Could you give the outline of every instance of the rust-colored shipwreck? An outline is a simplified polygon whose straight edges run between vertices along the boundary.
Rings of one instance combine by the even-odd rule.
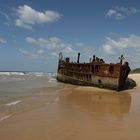
[[[60,53],[59,56],[58,68],[57,75],[57,80],[60,81],[73,84],[85,86],[94,86],[102,88],[106,88],[115,90],[119,91],[123,89],[125,85],[127,78],[128,75],[130,71],[130,68],[128,62],[126,62],[122,63],[124,58],[122,54],[120,58],[119,56],[120,62],[115,64],[113,63],[108,64],[104,62],[104,60],[99,58],[94,55],[93,54],[93,59],[88,63],[80,63],[80,53],[78,53],[78,55],[77,62],[70,62],[70,58],[68,57],[64,59],[63,58],[62,53]]]

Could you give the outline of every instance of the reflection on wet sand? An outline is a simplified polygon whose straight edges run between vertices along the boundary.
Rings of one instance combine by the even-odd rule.
[[[131,102],[131,96],[127,93],[120,94],[118,93],[108,93],[100,92],[96,93],[95,91],[91,91],[81,90],[73,89],[71,94],[67,95],[66,100],[67,100],[67,104],[74,104],[82,107],[86,109],[91,112],[96,113],[96,115],[115,115],[117,117],[122,118],[125,114],[129,113]]]

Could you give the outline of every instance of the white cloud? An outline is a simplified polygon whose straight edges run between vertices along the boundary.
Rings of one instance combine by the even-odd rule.
[[[113,9],[110,9],[107,13],[106,15],[110,17],[114,15],[116,15],[117,11]]]
[[[60,14],[57,12],[49,10],[47,10],[44,12],[42,12],[38,11],[27,5],[23,5],[25,6],[20,6],[14,11],[16,11],[17,19],[15,21],[16,26],[25,28],[30,29],[32,28],[32,25],[37,24],[45,24],[57,21],[60,17]]]
[[[62,50],[60,51],[63,52],[65,55],[70,57],[71,56],[76,56],[77,54],[76,49],[75,51],[72,47],[68,46],[66,47]]]
[[[52,37],[48,39],[41,38],[37,39],[31,37],[27,37],[26,40],[27,42],[33,45],[39,46],[43,48],[50,49],[58,49],[67,47],[67,46],[71,47],[71,44],[65,43],[59,38],[57,37]]]
[[[108,44],[104,44],[106,45],[103,45],[103,48],[106,53],[110,54],[114,54],[115,53],[112,46]]]
[[[112,39],[109,37],[107,37],[104,45],[103,46],[104,51],[109,54],[113,54],[115,51],[113,50],[117,49],[121,49],[132,48],[140,48],[140,36],[133,35],[129,35],[129,36],[125,38],[121,38],[117,41]]]
[[[46,50],[48,52],[52,52],[49,55],[51,54],[53,56],[58,57],[59,52],[62,52],[65,56],[69,57],[72,56],[76,56],[74,55],[78,53],[77,52],[74,48],[72,44],[64,42],[63,40],[57,37],[52,37],[47,39],[41,38],[36,39],[32,37],[27,37],[26,40],[26,42],[32,45],[37,46],[41,48],[41,50],[38,50],[39,55],[40,54],[45,52],[43,51]]]
[[[125,18],[126,17],[130,15],[133,15],[137,13],[140,13],[140,10],[132,7],[132,8],[118,7],[117,6],[113,8],[108,10],[106,14],[107,17],[111,17],[117,19],[115,20],[120,20]]]
[[[2,38],[1,38],[0,39],[0,44],[4,44],[8,42],[4,39]]]
[[[120,14],[117,10],[113,9],[111,9],[107,12],[106,16],[111,17],[115,17],[115,19],[123,19],[124,17],[121,12]]]
[[[40,49],[41,50],[37,50],[38,55],[39,54],[43,54],[44,52],[44,50]]]
[[[33,45],[35,45],[41,47],[45,49],[56,50],[61,50],[66,51],[67,49],[70,53],[73,52],[72,45],[73,44],[67,43],[66,43],[61,39],[57,37],[53,37],[46,39],[42,38],[36,39],[31,37],[27,37],[26,40],[27,42]]]
[[[140,59],[140,36],[134,35],[129,35],[128,37],[120,38],[117,40],[115,40],[109,37],[107,37],[104,44],[103,45],[103,49],[105,53],[105,55],[113,59],[114,58],[116,58],[122,54],[124,54],[127,59],[126,60],[130,62],[133,67],[135,67],[139,65]],[[137,64],[136,62],[137,60]]]
[[[76,61],[77,57],[77,53],[80,52],[81,54],[81,62],[83,61],[87,61],[89,62],[90,57],[92,57],[94,51],[93,50],[91,47],[86,47],[89,45],[85,45],[85,44],[81,42],[76,43],[72,44],[74,43],[68,43],[63,40],[63,39],[56,37],[51,37],[46,39],[44,38],[40,38],[26,37],[26,39],[25,39],[27,43],[29,43],[31,47],[35,47],[36,46],[40,48],[37,52],[38,56],[40,53],[40,57],[42,55],[44,55],[44,59],[47,55],[48,56],[50,60],[51,59],[58,58],[60,52],[62,52],[64,57],[70,57],[72,61]]]

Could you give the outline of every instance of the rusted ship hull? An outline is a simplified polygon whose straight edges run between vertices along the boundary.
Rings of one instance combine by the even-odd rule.
[[[104,60],[94,56],[93,57],[92,61],[91,61],[88,63],[82,62],[84,63],[80,63],[79,58],[80,60],[80,54],[79,52],[77,62],[70,62],[70,60],[69,58],[63,59],[62,55],[60,52],[59,58],[57,74],[57,80],[60,81],[77,85],[86,86],[93,86],[102,88],[106,88],[115,90],[119,90],[118,91],[124,88],[128,74],[129,74],[130,68],[128,62],[126,62],[123,64],[122,65],[123,56],[120,57],[120,62],[115,64],[113,63],[108,64],[104,62]]]
[[[106,77],[102,78],[99,76],[95,76],[91,79],[95,79],[92,81],[87,81],[74,78],[69,76],[63,75],[58,73],[57,76],[57,80],[65,83],[68,83],[76,85],[87,86],[91,86],[96,87],[109,89],[113,90],[117,90],[119,91],[121,89],[119,85],[119,79],[117,78],[110,78]],[[99,83],[99,79],[103,79],[101,80],[105,82]]]

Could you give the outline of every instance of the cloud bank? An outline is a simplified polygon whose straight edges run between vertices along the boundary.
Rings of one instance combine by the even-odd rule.
[[[140,13],[140,10],[132,7],[132,8],[119,7],[117,6],[113,8],[108,10],[106,14],[106,18],[107,17],[113,18],[117,20],[121,20],[127,17],[128,16],[133,15],[139,13]]]
[[[32,37],[26,37],[26,39],[25,39],[27,43],[28,43],[35,47],[36,46],[40,48],[38,51],[36,51],[37,56],[42,55],[44,53],[49,53],[48,55],[51,57],[58,57],[59,52],[62,52],[65,56],[70,57],[70,56],[75,57],[73,56],[77,55],[77,51],[74,48],[72,44],[64,42],[63,40],[57,37],[51,37],[47,39],[43,38],[38,38],[36,39]],[[29,51],[20,50],[20,52],[24,54],[29,56],[30,53],[32,55],[32,53],[27,52]]]
[[[73,60],[75,61],[77,57],[77,53],[80,52],[82,56],[81,61],[83,57],[84,58],[84,60],[87,59],[89,62],[89,57],[92,57],[93,53],[93,49],[89,47],[86,46],[88,45],[83,45],[85,44],[81,42],[77,43],[68,43],[66,42],[62,39],[58,37],[51,37],[46,39],[44,38],[40,38],[26,37],[25,40],[29,45],[30,43],[30,47],[34,47],[33,51],[28,51],[26,47],[26,50],[22,49],[19,50],[21,53],[29,57],[30,58],[46,58],[46,56],[50,59],[58,58],[60,52],[62,52],[64,57],[69,57]]]
[[[140,49],[140,36],[134,35],[129,35],[129,36],[124,38],[120,38],[118,41],[114,40],[109,37],[107,37],[104,45],[103,46],[104,51],[109,54],[113,54],[117,51],[115,50],[122,49],[132,48],[135,49]]]
[[[20,6],[16,9],[15,10],[17,18],[16,17],[15,22],[16,26],[24,28],[31,29],[33,25],[38,24],[46,24],[57,21],[59,18],[60,20],[60,14],[57,12],[49,10],[47,10],[43,12],[38,11],[27,5],[23,5],[25,6]]]
[[[131,66],[136,68],[140,66],[140,36],[138,36],[133,34],[131,35],[130,35],[126,37],[120,38],[117,40],[110,38],[112,37],[107,37],[105,41],[105,42],[102,47],[105,53],[103,54],[111,60],[116,58],[122,54],[125,56],[126,60],[126,61],[130,62]]]

